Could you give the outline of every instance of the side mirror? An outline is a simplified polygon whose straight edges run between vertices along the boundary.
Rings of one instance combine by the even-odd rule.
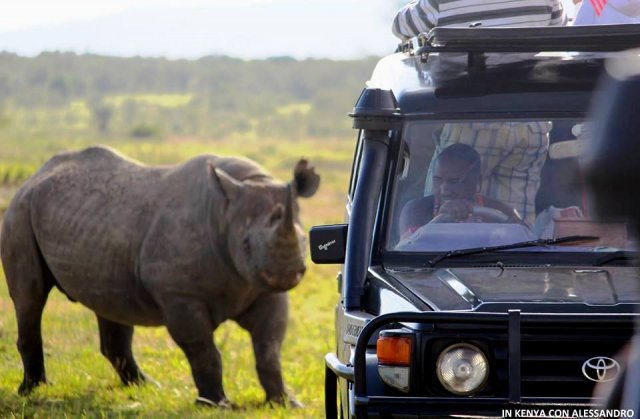
[[[319,264],[343,264],[345,259],[348,224],[338,224],[336,225],[329,225],[315,226],[311,228],[309,236],[311,258],[314,263]]]

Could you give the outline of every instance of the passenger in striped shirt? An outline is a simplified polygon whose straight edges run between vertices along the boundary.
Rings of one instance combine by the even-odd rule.
[[[567,24],[567,18],[560,0],[412,0],[411,2],[399,10],[394,20],[392,29],[394,34],[403,40],[408,39],[437,26],[444,27],[467,27],[471,24],[480,23],[482,27],[513,27],[536,26],[561,26]]]
[[[409,201],[402,209],[399,221],[401,239],[407,238],[422,226],[428,223],[447,223],[458,222],[479,223],[484,222],[523,223],[517,211],[504,203],[484,196],[478,192],[481,180],[481,158],[477,151],[471,146],[464,144],[454,144],[442,150],[434,164],[434,189],[433,194]],[[486,207],[489,211],[482,211]]]
[[[454,144],[465,144],[474,148],[481,155],[481,193],[492,199],[500,201],[516,210],[530,227],[535,223],[535,197],[540,184],[542,167],[546,161],[549,145],[549,132],[552,126],[551,122],[546,121],[528,122],[497,122],[464,122],[444,124],[442,131],[436,140],[436,149],[427,176],[425,195],[432,194],[432,181],[435,162],[442,151]]]

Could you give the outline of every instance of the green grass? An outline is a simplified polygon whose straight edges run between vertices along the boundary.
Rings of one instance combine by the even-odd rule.
[[[29,397],[18,396],[16,390],[22,378],[22,366],[15,344],[17,337],[14,314],[4,280],[0,284],[0,372],[0,417],[60,417],[64,416],[119,417],[141,416],[146,417],[322,417],[323,355],[334,348],[332,326],[335,299],[335,268],[312,267],[301,285],[290,293],[292,303],[289,327],[282,354],[284,378],[290,391],[306,406],[301,410],[263,407],[264,393],[258,382],[249,335],[232,322],[225,323],[215,333],[215,339],[223,359],[225,389],[228,397],[239,407],[233,412],[196,407],[193,403],[196,395],[187,360],[163,328],[136,328],[134,339],[134,353],[143,371],[159,383],[160,387],[153,384],[130,387],[122,386],[107,360],[99,352],[99,344],[95,316],[87,309],[69,301],[56,290],[51,293],[43,319],[43,333],[47,373],[50,384],[38,387]]]
[[[306,407],[299,410],[263,407],[264,393],[258,382],[249,335],[232,322],[225,323],[214,334],[223,359],[225,389],[228,397],[239,406],[237,410],[229,411],[196,407],[194,403],[196,392],[186,358],[171,339],[164,328],[136,328],[134,339],[134,353],[143,371],[159,383],[160,387],[150,384],[138,387],[123,387],[106,359],[100,355],[96,321],[93,313],[79,304],[70,302],[56,290],[52,291],[43,317],[43,334],[47,372],[50,384],[38,387],[29,397],[18,396],[16,390],[22,378],[22,365],[15,344],[17,338],[15,316],[2,271],[0,281],[0,417],[222,417],[226,418],[263,417],[323,417],[324,354],[334,349],[333,314],[338,295],[336,289],[337,266],[315,266],[309,261],[309,268],[303,282],[291,292],[290,322],[282,354],[283,374],[288,388]],[[316,224],[341,222],[344,212],[345,194],[353,149],[353,139],[301,140],[290,142],[246,136],[215,140],[187,138],[172,138],[159,143],[110,140],[110,144],[129,156],[149,164],[172,164],[201,153],[248,156],[255,159],[280,178],[289,179],[296,160],[303,156],[309,158],[323,178],[318,195],[301,202],[303,222],[307,228]],[[23,161],[27,164],[40,164],[55,151],[89,145],[92,141],[79,138],[67,138],[53,144],[34,141],[29,148],[19,146],[9,147],[6,155],[0,149],[0,163]],[[4,196],[11,193],[11,189],[5,189]]]
[[[105,102],[110,105],[117,106],[121,106],[128,101],[163,107],[170,108],[180,107],[188,105],[193,98],[193,94],[129,94],[125,95],[113,95],[105,98]]]
[[[10,186],[14,186],[22,183],[38,169],[35,166],[30,164],[15,164],[17,163],[10,164],[4,163],[0,163],[0,185]]]
[[[282,115],[300,114],[302,115],[307,114],[311,111],[313,107],[311,103],[293,103],[288,105],[282,106],[276,109],[276,113]]]

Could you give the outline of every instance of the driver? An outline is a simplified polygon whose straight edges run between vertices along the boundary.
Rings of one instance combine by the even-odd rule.
[[[469,145],[458,143],[446,147],[437,157],[434,163],[433,180],[433,194],[409,201],[402,210],[400,217],[400,226],[401,238],[407,237],[424,224],[431,223],[476,222],[524,223],[522,219],[516,210],[501,202],[479,194],[482,179],[481,170],[481,158],[477,151]]]

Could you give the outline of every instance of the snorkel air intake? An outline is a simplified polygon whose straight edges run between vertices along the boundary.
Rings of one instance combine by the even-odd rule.
[[[362,130],[362,154],[349,222],[346,249],[343,287],[344,303],[346,310],[360,308],[369,261],[371,256],[374,222],[379,206],[380,193],[386,166],[390,133],[399,127],[401,120],[401,113],[392,91],[374,88],[365,88],[361,94],[350,116],[354,119],[353,128]]]

